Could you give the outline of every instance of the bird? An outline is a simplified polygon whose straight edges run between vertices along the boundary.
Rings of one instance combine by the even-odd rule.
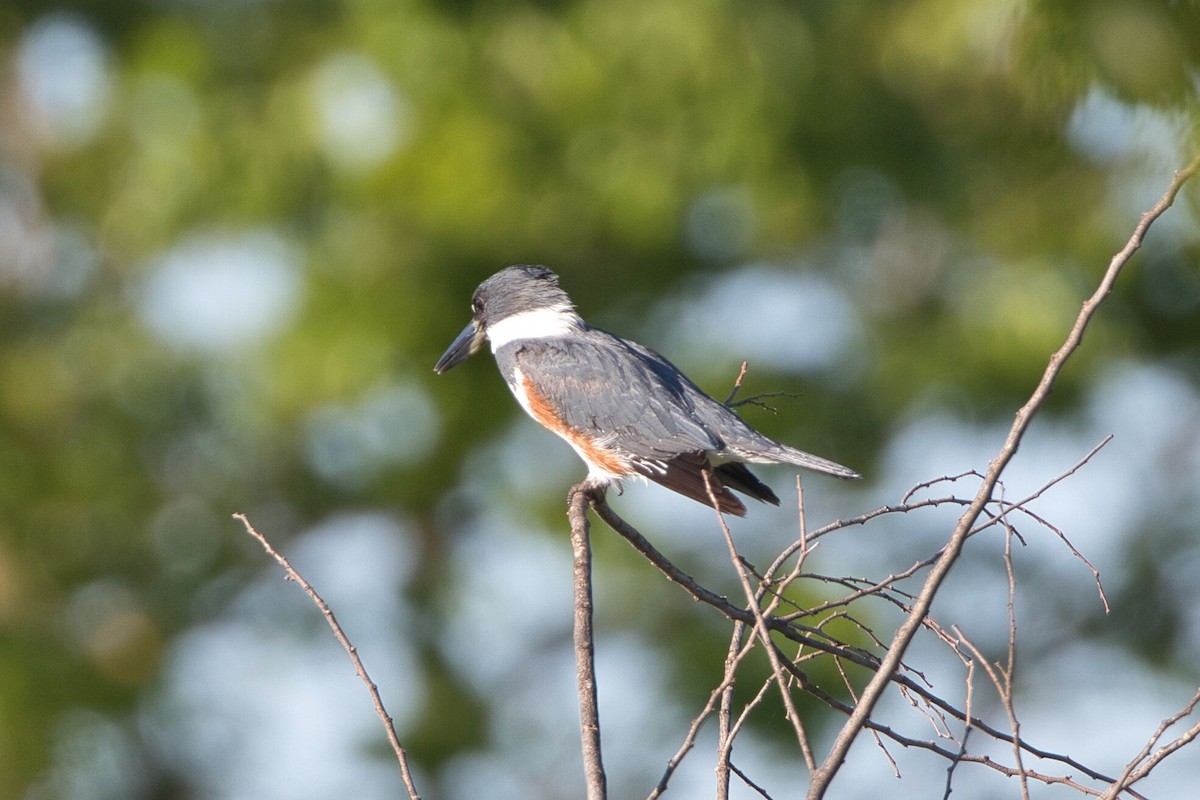
[[[757,500],[778,505],[779,497],[750,471],[746,464],[788,464],[845,479],[860,478],[854,470],[770,439],[744,422],[732,408],[708,395],[667,359],[650,348],[585,323],[553,271],[542,265],[515,265],[502,269],[482,282],[471,297],[471,320],[436,363],[434,370],[440,376],[489,344],[498,368],[521,407],[537,422],[566,441],[587,465],[586,488],[603,489],[631,478],[644,478],[711,507],[709,486],[721,512],[744,517],[747,508],[731,489]]]

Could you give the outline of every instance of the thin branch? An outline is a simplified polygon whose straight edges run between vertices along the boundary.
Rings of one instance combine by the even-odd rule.
[[[808,556],[817,545],[810,546],[801,477],[796,475],[797,511],[799,529],[799,536],[794,545],[787,548],[787,555],[777,557],[763,575],[761,594],[770,588],[776,581],[774,577],[792,554],[798,553],[797,561],[789,573],[777,581],[779,587],[774,593],[775,597],[767,612],[772,614],[783,600],[783,592],[803,574],[802,570]]]
[[[942,554],[932,568],[910,614],[897,630],[879,669],[865,688],[861,699],[838,735],[826,759],[813,775],[807,800],[821,800],[844,761],[853,742],[868,720],[932,605],[933,599],[958,557],[970,531],[990,500],[999,477],[1015,454],[1035,415],[1041,408],[1068,359],[1080,346],[1085,330],[1131,256],[1140,248],[1149,227],[1173,202],[1182,185],[1200,165],[1199,156],[1183,170],[1179,171],[1159,201],[1143,215],[1126,244],[1112,259],[1096,291],[1084,303],[1062,346],[1053,354],[1038,384],[1028,400],[1017,413],[1012,426],[1000,451],[990,464],[973,502],[960,518]]]
[[[965,636],[956,625],[953,629],[959,640],[970,652],[973,665],[982,666],[992,683],[1008,715],[1013,736],[1013,750],[1016,770],[1020,780],[1021,793],[1023,800],[1029,800],[1027,773],[1022,761],[1021,749],[1015,742],[1019,741],[1019,723],[1016,716],[1013,698],[1010,668],[999,672],[994,664],[989,662],[976,645]]]
[[[1115,800],[1121,792],[1126,791],[1136,782],[1147,776],[1156,765],[1171,754],[1200,736],[1200,722],[1194,725],[1174,740],[1151,755],[1151,751],[1169,728],[1193,713],[1200,703],[1200,690],[1197,690],[1188,703],[1178,712],[1162,722],[1143,748],[1126,766],[1120,775],[1103,795],[1101,800]]]
[[[762,703],[771,687],[776,684],[776,677],[773,672],[772,675],[764,680],[753,698],[746,702],[730,730],[729,738],[731,742],[746,725],[752,712]],[[751,649],[757,640],[751,639],[747,644]]]
[[[1113,440],[1113,434],[1108,434],[1070,468],[1051,479],[1029,495],[1015,503],[1010,504],[1000,501],[1001,513],[988,521],[975,526],[970,533],[974,535],[997,523],[1007,523],[1010,512],[1019,511],[1055,534],[1079,561],[1085,565],[1092,575],[1105,612],[1110,613],[1111,608],[1098,570],[1073,544],[1063,531],[1027,507],[1054,486],[1072,476],[1089,463],[1096,454]]]
[[[768,794],[765,789],[760,786],[756,783],[738,767],[731,763],[730,767],[747,786],[755,791],[766,800],[772,800],[771,795]]]
[[[746,724],[752,711],[762,703],[771,687],[775,684],[777,677],[773,674],[762,682],[754,697],[747,702],[731,725],[727,720],[721,735],[718,754],[717,775],[717,800],[728,800],[730,775],[735,773],[741,775],[734,766],[732,760],[733,741]],[[752,650],[757,640],[752,637],[747,641],[744,652]]]
[[[738,374],[732,387],[723,404],[729,407],[733,407],[733,402],[742,385],[742,382],[747,372],[747,362],[743,360]]]
[[[1056,485],[1074,475],[1081,469],[1088,464],[1097,453],[1112,441],[1114,435],[1108,434],[1098,443],[1094,446],[1070,468],[1052,478],[1026,497],[1014,503],[999,502],[1003,511],[985,524],[978,526],[971,531],[972,535],[978,533],[984,529],[1005,520],[1010,512],[1017,510],[1025,511],[1030,503],[1039,498]]]
[[[920,491],[941,483],[953,483],[961,479],[968,477],[972,477],[980,479],[984,477],[975,470],[970,470],[951,476],[941,476],[937,478],[925,481],[917,484],[907,491],[901,500],[901,503],[909,503],[914,495]]]
[[[720,700],[718,714],[718,731],[717,754],[715,773],[717,800],[727,800],[729,795],[733,741],[739,731],[742,721],[740,717],[735,724],[732,719],[732,711],[736,671],[741,662],[753,648],[754,640],[745,641],[747,625],[741,621],[734,621],[725,664],[725,670],[720,693]]]
[[[902,775],[898,764],[885,745],[878,731],[870,730],[877,746],[891,766],[895,779],[901,779]],[[857,693],[841,659],[835,657],[833,660],[844,686],[852,700],[856,703],[858,699]]]
[[[735,620],[725,667],[725,676],[721,690],[721,705],[719,721],[718,755],[716,771],[718,800],[723,800],[728,797],[733,741],[748,719],[749,715],[763,700],[771,681],[766,681],[752,699],[745,704],[735,723],[731,721],[731,712],[735,669],[753,648],[753,640],[742,644],[747,624]],[[806,542],[806,520],[801,482],[797,475],[797,497],[801,544]],[[796,564],[787,580],[793,579],[801,570],[808,551],[807,547],[802,546]],[[768,616],[773,614],[782,600],[782,595],[776,592],[762,614]],[[771,587],[765,579],[754,594],[754,606],[758,605]],[[745,372],[745,361],[738,378],[738,387]],[[742,561],[736,565],[740,572]]]
[[[968,740],[972,729],[968,723],[964,731],[959,750],[956,757],[952,759],[950,764],[947,769],[945,788],[943,794],[943,800],[949,800],[952,792],[953,784],[953,778],[956,770],[963,758],[967,753]]]
[[[242,522],[247,532],[259,542],[267,553],[274,558],[284,570],[288,578],[297,583],[321,611],[338,641],[349,656],[359,677],[367,687],[377,714],[383,723],[390,743],[399,764],[403,781],[410,800],[421,800],[414,783],[405,750],[400,743],[392,718],[385,708],[377,686],[369,676],[356,648],[349,640],[327,604],[311,585],[290,563],[287,559],[272,546],[265,536],[256,530],[244,513],[234,513],[233,517]]]
[[[669,781],[687,753],[693,748],[700,728],[716,707],[718,702],[734,684],[736,667],[753,648],[753,643],[740,644],[742,632],[745,626],[739,622],[734,622],[734,633],[726,659],[725,672],[721,682],[711,693],[704,707],[693,720],[683,742],[675,753],[669,760],[666,768],[657,785],[648,797],[648,800],[655,800],[666,792]]]
[[[1008,639],[1007,660],[1002,673],[1003,681],[1003,692],[1001,696],[1009,719],[1014,743],[1012,748],[1016,767],[1020,770],[1019,779],[1023,800],[1029,800],[1029,790],[1020,745],[1020,723],[1015,709],[1014,687],[1016,664],[1016,649],[1017,627],[1015,604],[1016,583],[1012,552],[1012,541],[1015,535],[1008,521],[1005,521],[1006,532],[1004,560],[1008,584],[1008,595],[1007,604],[1009,635]]]
[[[815,768],[815,761],[803,723],[794,705],[788,682],[776,651],[771,642],[770,635],[759,604],[759,599],[734,544],[731,533],[720,510],[720,504],[714,491],[708,472],[704,471],[702,475],[708,495],[729,549],[731,559],[737,572],[747,599],[748,607],[754,616],[754,628],[761,641],[770,661],[786,711],[786,715],[792,725],[807,766],[811,770]]]
[[[594,657],[592,579],[592,569],[587,512],[588,505],[603,499],[603,490],[585,481],[572,487],[568,496],[568,516],[570,523],[573,555],[574,593],[574,623],[573,627],[580,714],[580,732],[587,800],[604,800],[606,796],[606,775],[603,769]]]
[[[795,393],[779,391],[760,393],[736,402],[733,400],[741,389],[743,380],[747,372],[747,362],[743,361],[732,388],[722,404],[731,409],[746,405],[754,405],[777,414],[777,409],[764,402],[764,398],[773,397],[799,397]]]

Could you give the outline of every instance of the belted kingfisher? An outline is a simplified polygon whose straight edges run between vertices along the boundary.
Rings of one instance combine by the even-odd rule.
[[[728,406],[707,395],[658,352],[584,323],[550,268],[522,264],[499,271],[477,287],[472,299],[472,320],[434,365],[438,375],[461,363],[489,342],[499,368],[520,406],[539,424],[566,440],[588,466],[588,484],[599,488],[632,477],[644,477],[705,505],[711,505],[703,476],[705,470],[721,511],[743,517],[747,509],[730,489],[778,506],[779,498],[744,465],[748,463],[790,464],[843,478],[860,478],[854,470],[771,440],[748,425]]]

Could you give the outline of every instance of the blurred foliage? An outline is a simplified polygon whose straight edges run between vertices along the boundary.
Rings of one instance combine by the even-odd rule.
[[[517,409],[489,368],[435,382],[429,367],[466,318],[470,290],[505,263],[546,263],[556,268],[584,312],[636,336],[655,300],[754,259],[827,272],[849,295],[867,323],[857,364],[815,375],[751,373],[756,389],[803,390],[804,422],[762,416],[763,427],[867,471],[898,421],[930,404],[982,419],[1006,418],[1029,388],[1089,288],[1152,195],[1195,147],[1196,76],[1200,73],[1200,6],[1193,0],[916,0],[821,3],[617,2],[42,2],[17,0],[0,8],[0,551],[0,797],[20,797],[54,763],[54,726],[72,708],[128,713],[156,683],[166,647],[219,610],[220,583],[257,562],[228,514],[239,509],[295,531],[346,507],[401,508],[415,520],[423,550],[409,600],[433,616],[444,597],[446,515],[437,511],[472,448],[502,432]],[[1054,399],[1066,411],[1098,363],[1118,356],[1176,358],[1200,375],[1200,239],[1193,230],[1150,252],[1141,278],[1126,279]],[[291,306],[245,305],[237,285],[205,306],[219,321],[201,334],[148,321],[149,296],[174,260],[230,239],[274,252],[295,285]],[[457,684],[424,641],[429,696],[408,738],[431,767],[479,741],[469,721],[485,717],[487,702]],[[699,198],[730,186],[750,202],[751,234],[726,247],[700,248],[687,226]],[[670,648],[682,664],[725,643],[701,625]],[[148,766],[145,796],[189,796],[168,768]],[[266,334],[222,337],[270,316]],[[710,675],[684,680],[688,697],[712,684]],[[1194,221],[1195,186],[1181,200]],[[557,526],[561,507],[538,511]]]

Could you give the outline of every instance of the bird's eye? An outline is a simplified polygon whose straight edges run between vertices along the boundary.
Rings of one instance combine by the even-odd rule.
[[[481,300],[477,298],[474,298],[471,305],[473,313],[477,314],[481,313],[483,309],[483,304]]]

